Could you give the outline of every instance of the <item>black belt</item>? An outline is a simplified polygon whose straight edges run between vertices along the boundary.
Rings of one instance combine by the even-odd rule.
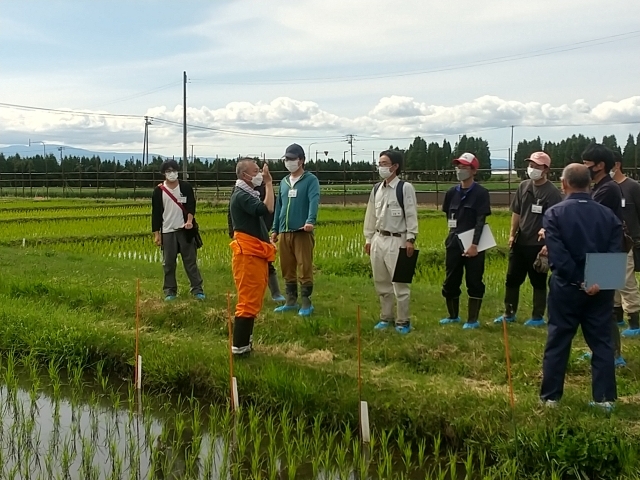
[[[377,230],[377,232],[383,236],[386,236],[401,237],[402,235],[403,234],[391,232],[383,230]]]

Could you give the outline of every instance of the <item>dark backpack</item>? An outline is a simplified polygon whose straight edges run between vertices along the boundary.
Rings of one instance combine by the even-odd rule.
[[[397,200],[404,214],[405,209],[404,208],[404,196],[403,189],[405,182],[401,180],[400,179],[396,188],[396,192]],[[379,183],[376,183],[373,190],[374,194],[374,199],[377,192],[382,182],[377,182]]]

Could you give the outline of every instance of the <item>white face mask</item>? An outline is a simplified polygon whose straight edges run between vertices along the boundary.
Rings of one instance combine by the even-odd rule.
[[[615,170],[611,170],[610,173],[610,177],[613,178],[615,177],[616,173],[616,171]]]
[[[263,181],[263,175],[260,171],[256,176],[252,177],[252,181],[251,179],[252,184],[254,187],[258,187],[262,185]]]
[[[529,177],[530,178],[534,181],[540,180],[543,176],[543,172],[540,170],[536,169],[532,167],[527,167],[527,173]]]
[[[165,177],[168,181],[173,182],[177,180],[178,178],[178,172],[167,172],[165,175]]]
[[[383,166],[379,166],[378,169],[379,176],[383,179],[385,179],[389,178],[392,174],[391,170],[390,172],[390,167]]]
[[[468,169],[463,169],[456,167],[456,176],[459,181],[464,181],[468,179],[472,176],[471,171],[467,170]]]
[[[287,170],[291,173],[296,172],[299,168],[299,161],[297,160],[286,160],[285,162],[285,166]]]

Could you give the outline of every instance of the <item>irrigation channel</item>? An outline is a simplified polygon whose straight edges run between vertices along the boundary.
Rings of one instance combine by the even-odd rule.
[[[504,478],[505,468],[498,470],[488,467],[486,456],[469,451],[465,458],[441,451],[439,437],[429,447],[424,440],[415,445],[404,439],[402,432],[374,432],[368,445],[363,445],[349,424],[339,431],[326,431],[321,418],[292,417],[288,409],[269,414],[250,408],[233,413],[228,407],[204,404],[194,397],[158,395],[136,390],[132,383],[108,377],[99,363],[92,378],[82,367],[69,364],[63,367],[51,361],[45,372],[37,366],[34,356],[19,358],[10,353],[2,358],[0,397],[2,420],[0,427],[0,474],[3,479],[261,479],[441,479]]]

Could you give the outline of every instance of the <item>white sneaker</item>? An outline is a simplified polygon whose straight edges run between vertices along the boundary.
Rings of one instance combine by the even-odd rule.
[[[251,345],[249,345],[242,347],[238,347],[232,346],[232,354],[235,355],[242,355],[250,352],[251,350]]]
[[[540,403],[541,405],[548,408],[554,408],[558,407],[559,403],[558,401],[554,400],[542,400],[541,398]]]
[[[614,408],[615,406],[614,402],[604,401],[606,402],[593,402],[593,401],[589,403],[590,406],[595,407],[601,408],[603,410],[607,412],[611,412]]]

